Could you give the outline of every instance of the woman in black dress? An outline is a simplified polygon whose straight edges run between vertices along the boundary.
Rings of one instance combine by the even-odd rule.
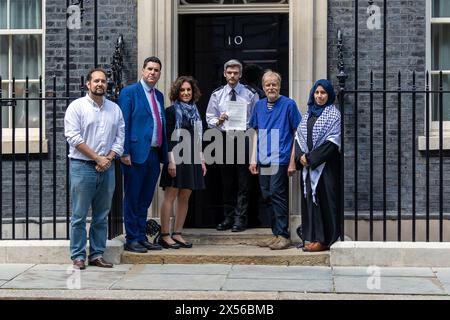
[[[182,236],[182,231],[187,213],[189,198],[193,190],[205,189],[204,177],[206,170],[202,152],[202,136],[203,132],[201,119],[195,103],[200,99],[200,92],[195,80],[189,76],[181,76],[171,85],[170,98],[174,104],[166,109],[166,131],[168,143],[168,155],[169,163],[164,165],[161,176],[160,185],[165,191],[161,211],[161,234],[158,242],[162,247],[175,249],[192,247],[192,243],[185,241]],[[173,205],[176,198],[176,209],[172,235],[170,233],[170,218],[173,211]]]
[[[339,199],[339,190],[341,130],[340,126],[341,116],[340,111],[334,106],[335,94],[334,90],[329,80],[317,80],[311,90],[308,103],[308,111],[303,118],[297,131],[296,139],[300,147],[299,161],[302,167],[301,184],[305,201],[302,201],[302,226],[303,238],[310,242],[302,250],[311,252],[327,250],[339,238],[339,221],[338,217]]]

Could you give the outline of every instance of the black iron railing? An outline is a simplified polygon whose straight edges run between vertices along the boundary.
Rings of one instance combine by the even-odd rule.
[[[0,86],[0,101],[1,109],[7,108],[11,113],[9,128],[0,128],[0,239],[22,239],[26,240],[35,239],[69,239],[70,211],[70,202],[64,200],[68,194],[69,182],[67,175],[69,163],[67,156],[61,114],[58,114],[58,108],[65,110],[70,102],[85,95],[83,76],[80,80],[79,96],[73,97],[57,96],[56,77],[52,77],[52,89],[45,92],[42,82],[42,78],[39,79],[39,92],[37,97],[30,97],[30,90],[28,78],[25,83],[24,93],[18,96],[16,89],[16,82],[14,78],[12,84],[11,98],[4,97]],[[122,234],[122,179],[119,160],[116,160],[116,191],[114,197],[112,210],[109,215],[109,239]],[[22,104],[25,108],[25,128],[18,128],[14,120],[17,106]],[[30,128],[30,107],[32,103],[38,110],[38,128]],[[35,129],[38,133],[37,139],[38,147],[34,150],[30,150],[31,141],[30,136],[31,129]],[[18,138],[17,133],[19,129],[24,129],[25,135]],[[10,152],[6,153],[3,146],[9,143],[11,145]],[[19,142],[24,142],[24,149],[18,150],[16,146]],[[3,138],[10,131],[10,142]],[[6,226],[10,227],[8,235],[4,235]],[[3,123],[3,115],[0,111],[0,123]],[[44,122],[47,129],[44,136]],[[24,230],[19,235],[17,230]],[[114,95],[110,90],[109,95]]]
[[[446,221],[450,222],[450,203],[445,199],[450,180],[445,169],[450,152],[444,146],[445,132],[448,116],[444,116],[444,96],[450,93],[444,89],[443,73],[433,72],[433,80],[423,64],[410,66],[395,73],[389,65],[397,65],[396,61],[389,61],[388,56],[390,32],[388,0],[378,2],[366,1],[369,6],[364,12],[359,8],[364,1],[354,1],[353,6],[353,27],[343,22],[343,28],[352,33],[351,42],[347,49],[351,48],[351,56],[348,61],[352,71],[347,74],[344,65],[343,33],[339,29],[337,42],[339,94],[338,98],[342,113],[342,136],[341,187],[341,240],[346,234],[354,240],[439,241],[448,241],[450,233],[445,233]],[[363,59],[371,49],[360,46],[360,35],[368,35],[360,19],[376,18],[379,24],[370,35],[371,41],[379,43],[379,52],[368,53],[378,62],[372,65],[376,72],[363,63],[368,61]],[[419,138],[424,142],[419,150]],[[391,31],[395,37],[399,30]]]
[[[344,143],[341,170],[342,177],[349,172],[355,172],[353,177],[346,176],[341,183],[341,198],[343,204],[341,208],[342,227],[345,219],[354,221],[354,233],[349,235],[355,240],[359,239],[358,227],[360,220],[369,220],[369,240],[374,241],[374,221],[382,219],[383,224],[383,235],[381,240],[387,241],[387,223],[390,219],[395,223],[397,240],[402,242],[404,233],[403,224],[406,220],[411,221],[411,241],[417,241],[417,220],[425,220],[425,241],[430,241],[430,235],[432,231],[438,234],[438,241],[444,241],[444,205],[445,201],[444,190],[449,187],[448,180],[444,180],[444,159],[450,155],[444,149],[444,94],[450,94],[450,91],[443,90],[443,72],[439,73],[438,90],[430,89],[430,72],[425,73],[425,88],[421,89],[417,88],[417,72],[411,72],[412,84],[408,87],[404,86],[403,73],[397,72],[397,87],[390,90],[374,89],[374,72],[370,72],[370,87],[356,90],[346,90],[344,74],[340,74],[340,84],[339,103],[344,115],[349,108],[353,108],[352,115],[358,123],[360,105],[356,105],[355,101],[362,101],[355,98],[350,102],[347,101],[355,96],[368,98],[369,112],[368,132],[361,133],[360,127],[354,127],[354,123],[345,123],[343,115],[342,130]],[[361,145],[361,137],[368,138],[369,159],[364,167],[369,171],[368,188],[368,204],[365,210],[360,210],[362,205],[358,201],[362,193],[360,182],[361,171],[358,160],[361,156],[356,151]],[[417,130],[417,102],[424,101],[425,123],[423,132]],[[432,135],[430,131],[431,117],[431,100],[437,100],[438,114],[434,116],[439,129]],[[353,209],[345,206],[343,190],[350,184],[354,191]],[[425,177],[424,190],[417,187],[417,165],[424,167],[424,174],[418,178]],[[386,190],[395,190],[396,196],[395,207],[387,205]],[[386,115],[389,110],[391,117],[395,116],[396,126],[387,130]],[[418,154],[418,136],[423,136],[425,140],[425,148]],[[374,172],[375,167],[380,167],[373,158],[383,158],[382,172]],[[383,141],[390,141],[391,160],[396,159],[395,163],[388,163],[387,144]],[[381,151],[374,148],[374,139],[383,139]],[[382,205],[374,206],[374,196],[382,194]],[[432,206],[430,196],[438,194],[438,200],[431,215]],[[349,143],[345,133],[354,130],[353,144]],[[376,174],[383,177],[379,188],[374,188]],[[431,149],[430,142],[431,138],[438,139],[438,148]],[[423,205],[418,209],[417,202],[417,195],[424,195]],[[430,178],[432,174],[437,175],[437,185],[430,186]],[[383,128],[381,137],[374,134],[376,126]],[[438,221],[438,227],[433,230],[429,229],[432,220]],[[376,114],[383,114],[381,123],[373,120]],[[430,159],[436,159],[434,169],[430,165]],[[368,211],[368,216],[360,216],[362,211]],[[386,97],[391,97],[391,103],[386,103]],[[375,217],[375,213],[382,212],[382,216]],[[387,179],[392,172],[397,176]],[[344,152],[352,150],[351,157]],[[354,211],[353,217],[347,212]],[[408,204],[404,198],[411,199]],[[396,217],[392,217],[395,210]],[[353,170],[348,169],[352,166]]]
[[[70,222],[69,167],[67,156],[69,149],[64,137],[62,125],[63,116],[60,110],[65,111],[70,102],[85,95],[84,78],[80,77],[79,96],[58,96],[56,76],[51,79],[51,90],[44,91],[42,77],[39,78],[39,90],[37,96],[31,98],[29,81],[27,76],[22,94],[17,94],[16,80],[12,78],[11,93],[10,97],[5,97],[0,86],[0,166],[0,239],[68,239]],[[106,68],[108,79],[107,97],[113,101],[117,101],[122,85],[123,50],[124,48],[123,37],[119,36],[111,62]],[[120,167],[120,162],[116,159],[116,187],[113,199],[113,205],[109,217],[108,237],[111,239],[123,233],[122,202],[122,177]],[[16,110],[19,103],[25,106],[25,128],[16,128]],[[30,107],[31,102],[38,111],[38,128],[30,128]],[[30,151],[30,129],[34,129],[37,134],[38,149]],[[3,111],[6,107],[8,111],[8,128],[3,128]],[[16,143],[24,142],[25,150],[16,150]],[[3,144],[11,144],[11,151],[5,154]],[[25,136],[18,139],[17,134],[18,129],[25,131]],[[4,230],[7,225],[11,227],[8,235],[4,236]],[[24,230],[22,234],[16,235],[18,227]],[[35,226],[37,231],[30,230],[30,226]],[[5,141],[4,136],[10,137],[10,141]],[[51,230],[43,228],[51,224]],[[11,179],[5,179],[9,172]],[[44,124],[47,129],[44,137]],[[29,207],[32,201],[36,206]],[[47,152],[42,148],[47,145]],[[9,198],[8,204],[4,198]],[[2,79],[0,75],[0,84]]]

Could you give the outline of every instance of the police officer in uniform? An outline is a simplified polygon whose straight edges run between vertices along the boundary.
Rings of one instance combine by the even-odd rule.
[[[248,188],[250,176],[248,169],[249,155],[249,142],[246,138],[245,151],[245,163],[238,163],[237,159],[242,159],[242,154],[238,157],[238,152],[243,153],[242,148],[238,149],[236,133],[227,132],[225,128],[225,122],[228,119],[225,102],[230,101],[244,102],[247,106],[247,130],[249,127],[249,121],[252,115],[255,104],[259,100],[259,96],[255,89],[239,82],[242,76],[243,67],[239,61],[234,59],[224,63],[224,76],[227,82],[225,86],[220,87],[213,92],[210,98],[206,112],[206,118],[209,128],[215,128],[221,131],[223,135],[223,163],[220,168],[223,184],[223,198],[224,220],[216,226],[217,230],[226,230],[230,229],[234,232],[244,231],[247,226],[248,216]],[[227,160],[227,153],[234,152],[234,158],[230,164]],[[233,150],[227,150],[227,146],[233,146]]]

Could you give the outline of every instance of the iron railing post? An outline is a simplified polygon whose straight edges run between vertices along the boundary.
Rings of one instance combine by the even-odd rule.
[[[344,240],[345,232],[345,203],[344,199],[345,175],[345,151],[345,104],[345,90],[346,80],[348,76],[345,72],[345,66],[343,56],[343,36],[341,30],[338,30],[338,73],[337,77],[339,82],[339,91],[338,95],[339,103],[341,114],[341,137],[340,170],[340,193],[339,197],[340,199],[339,206],[340,228],[340,238],[342,242]]]

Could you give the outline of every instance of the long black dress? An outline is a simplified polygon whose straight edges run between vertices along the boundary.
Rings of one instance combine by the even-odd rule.
[[[307,197],[304,199],[304,193],[303,174],[301,182],[302,197],[304,201],[302,201],[302,231],[304,240],[312,242],[319,242],[324,245],[330,246],[339,238],[340,232],[340,226],[338,217],[339,199],[340,161],[339,146],[327,140],[325,143],[310,152],[307,157],[311,169],[315,169],[326,161],[326,163],[318,183],[316,191],[316,198],[317,206],[313,201],[309,173],[306,179]],[[317,118],[312,116],[308,119],[307,138],[308,149],[311,150],[313,145],[312,138],[312,131]],[[304,154],[300,153],[300,157]]]
[[[182,163],[176,165],[176,177],[172,178],[168,172],[168,164],[163,165],[160,182],[160,187],[164,188],[169,187],[184,189],[199,190],[205,188],[205,184],[202,169],[200,162],[200,155],[194,153],[194,143],[198,143],[194,139],[194,128],[188,120],[183,117],[181,125],[181,128],[189,131],[191,138],[190,144],[191,148],[191,154],[190,163]],[[178,141],[172,141],[171,138],[172,134],[175,129],[176,119],[174,106],[170,106],[165,110],[166,120],[166,132],[168,144],[168,151],[171,152],[173,148],[177,145]],[[197,150],[201,150],[201,140],[197,149]]]

